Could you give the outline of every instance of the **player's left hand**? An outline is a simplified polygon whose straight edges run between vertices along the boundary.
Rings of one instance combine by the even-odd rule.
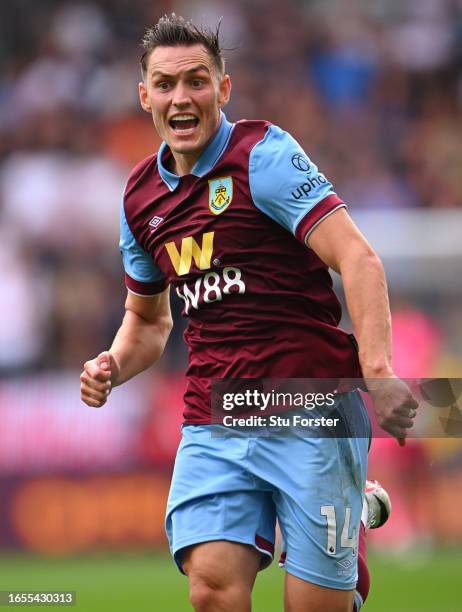
[[[396,377],[391,378],[375,379],[371,381],[367,381],[367,385],[372,397],[375,411],[378,423],[382,428],[396,438],[403,447],[409,430],[413,426],[418,404],[406,383]]]

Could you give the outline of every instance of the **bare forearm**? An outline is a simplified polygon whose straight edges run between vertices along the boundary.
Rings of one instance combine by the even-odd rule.
[[[347,304],[359,345],[359,356],[363,374],[367,378],[376,378],[392,375],[391,338],[391,320],[385,275],[382,264],[376,255],[372,251],[361,253],[351,259],[345,261],[341,271]]]
[[[113,386],[120,385],[149,367],[159,359],[163,352],[172,326],[170,316],[166,315],[157,318],[155,322],[147,321],[134,312],[127,310],[122,323],[114,339],[110,352],[117,364],[117,369],[113,381]]]
[[[341,274],[344,286],[347,303],[359,345],[359,357],[363,373],[372,396],[379,425],[402,442],[412,424],[417,404],[408,387],[393,375],[391,359],[391,320],[385,276],[382,264],[364,237],[356,227],[344,209],[340,209],[322,221],[309,237],[309,245],[321,259],[330,267]],[[374,378],[389,379],[374,382]]]
[[[172,325],[169,301],[169,291],[167,287],[162,293],[152,296],[142,296],[128,292],[125,307],[125,316],[109,351],[104,351],[94,358],[86,362],[80,377],[81,383],[81,398],[87,405],[99,408],[105,404],[113,387],[121,384],[152,365],[163,353]]]

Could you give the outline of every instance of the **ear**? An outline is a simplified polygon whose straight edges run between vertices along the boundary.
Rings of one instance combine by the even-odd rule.
[[[222,79],[219,86],[219,90],[218,105],[220,109],[224,107],[228,102],[230,98],[232,84],[229,75],[225,74]]]
[[[138,84],[138,86],[140,103],[143,110],[149,113],[151,113],[151,106],[149,102],[148,94],[146,86],[143,81]]]

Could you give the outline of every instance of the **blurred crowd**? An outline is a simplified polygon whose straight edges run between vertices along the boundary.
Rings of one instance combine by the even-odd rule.
[[[462,0],[288,0],[184,1],[106,0],[4,0],[0,5],[0,259],[2,265],[0,319],[0,373],[7,374],[54,368],[78,368],[82,362],[107,346],[119,321],[125,293],[117,247],[119,206],[128,171],[138,160],[156,150],[159,144],[148,117],[139,108],[137,96],[139,42],[145,29],[168,11],[214,25],[223,16],[221,28],[234,89],[227,113],[230,119],[265,117],[291,132],[330,178],[341,196],[354,208],[457,208],[462,202],[462,175],[458,165],[462,155]],[[184,325],[178,322],[164,367],[182,371],[185,362],[180,336]]]

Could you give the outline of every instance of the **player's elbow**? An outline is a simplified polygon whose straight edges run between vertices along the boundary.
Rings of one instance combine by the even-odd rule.
[[[379,275],[385,275],[383,264],[380,258],[374,250],[368,245],[361,254],[361,264],[367,268],[375,272]]]
[[[167,341],[173,327],[173,321],[172,317],[170,313],[162,315],[160,319],[157,324],[161,333],[164,338],[165,336],[165,342]]]
[[[145,327],[145,333],[143,333],[143,337],[142,344],[145,349],[146,361],[144,369],[149,367],[160,359],[163,354],[171,331],[173,326],[173,322],[171,316],[167,314],[159,316],[149,325]]]
[[[151,327],[152,335],[157,339],[156,343],[158,347],[158,352],[162,354],[170,334],[173,327],[173,321],[170,313],[164,313],[156,318]]]
[[[384,267],[380,258],[374,250],[366,243],[351,251],[348,257],[345,257],[340,266],[340,275],[345,276],[352,272],[359,272],[364,275],[366,274],[385,279],[385,274]]]

